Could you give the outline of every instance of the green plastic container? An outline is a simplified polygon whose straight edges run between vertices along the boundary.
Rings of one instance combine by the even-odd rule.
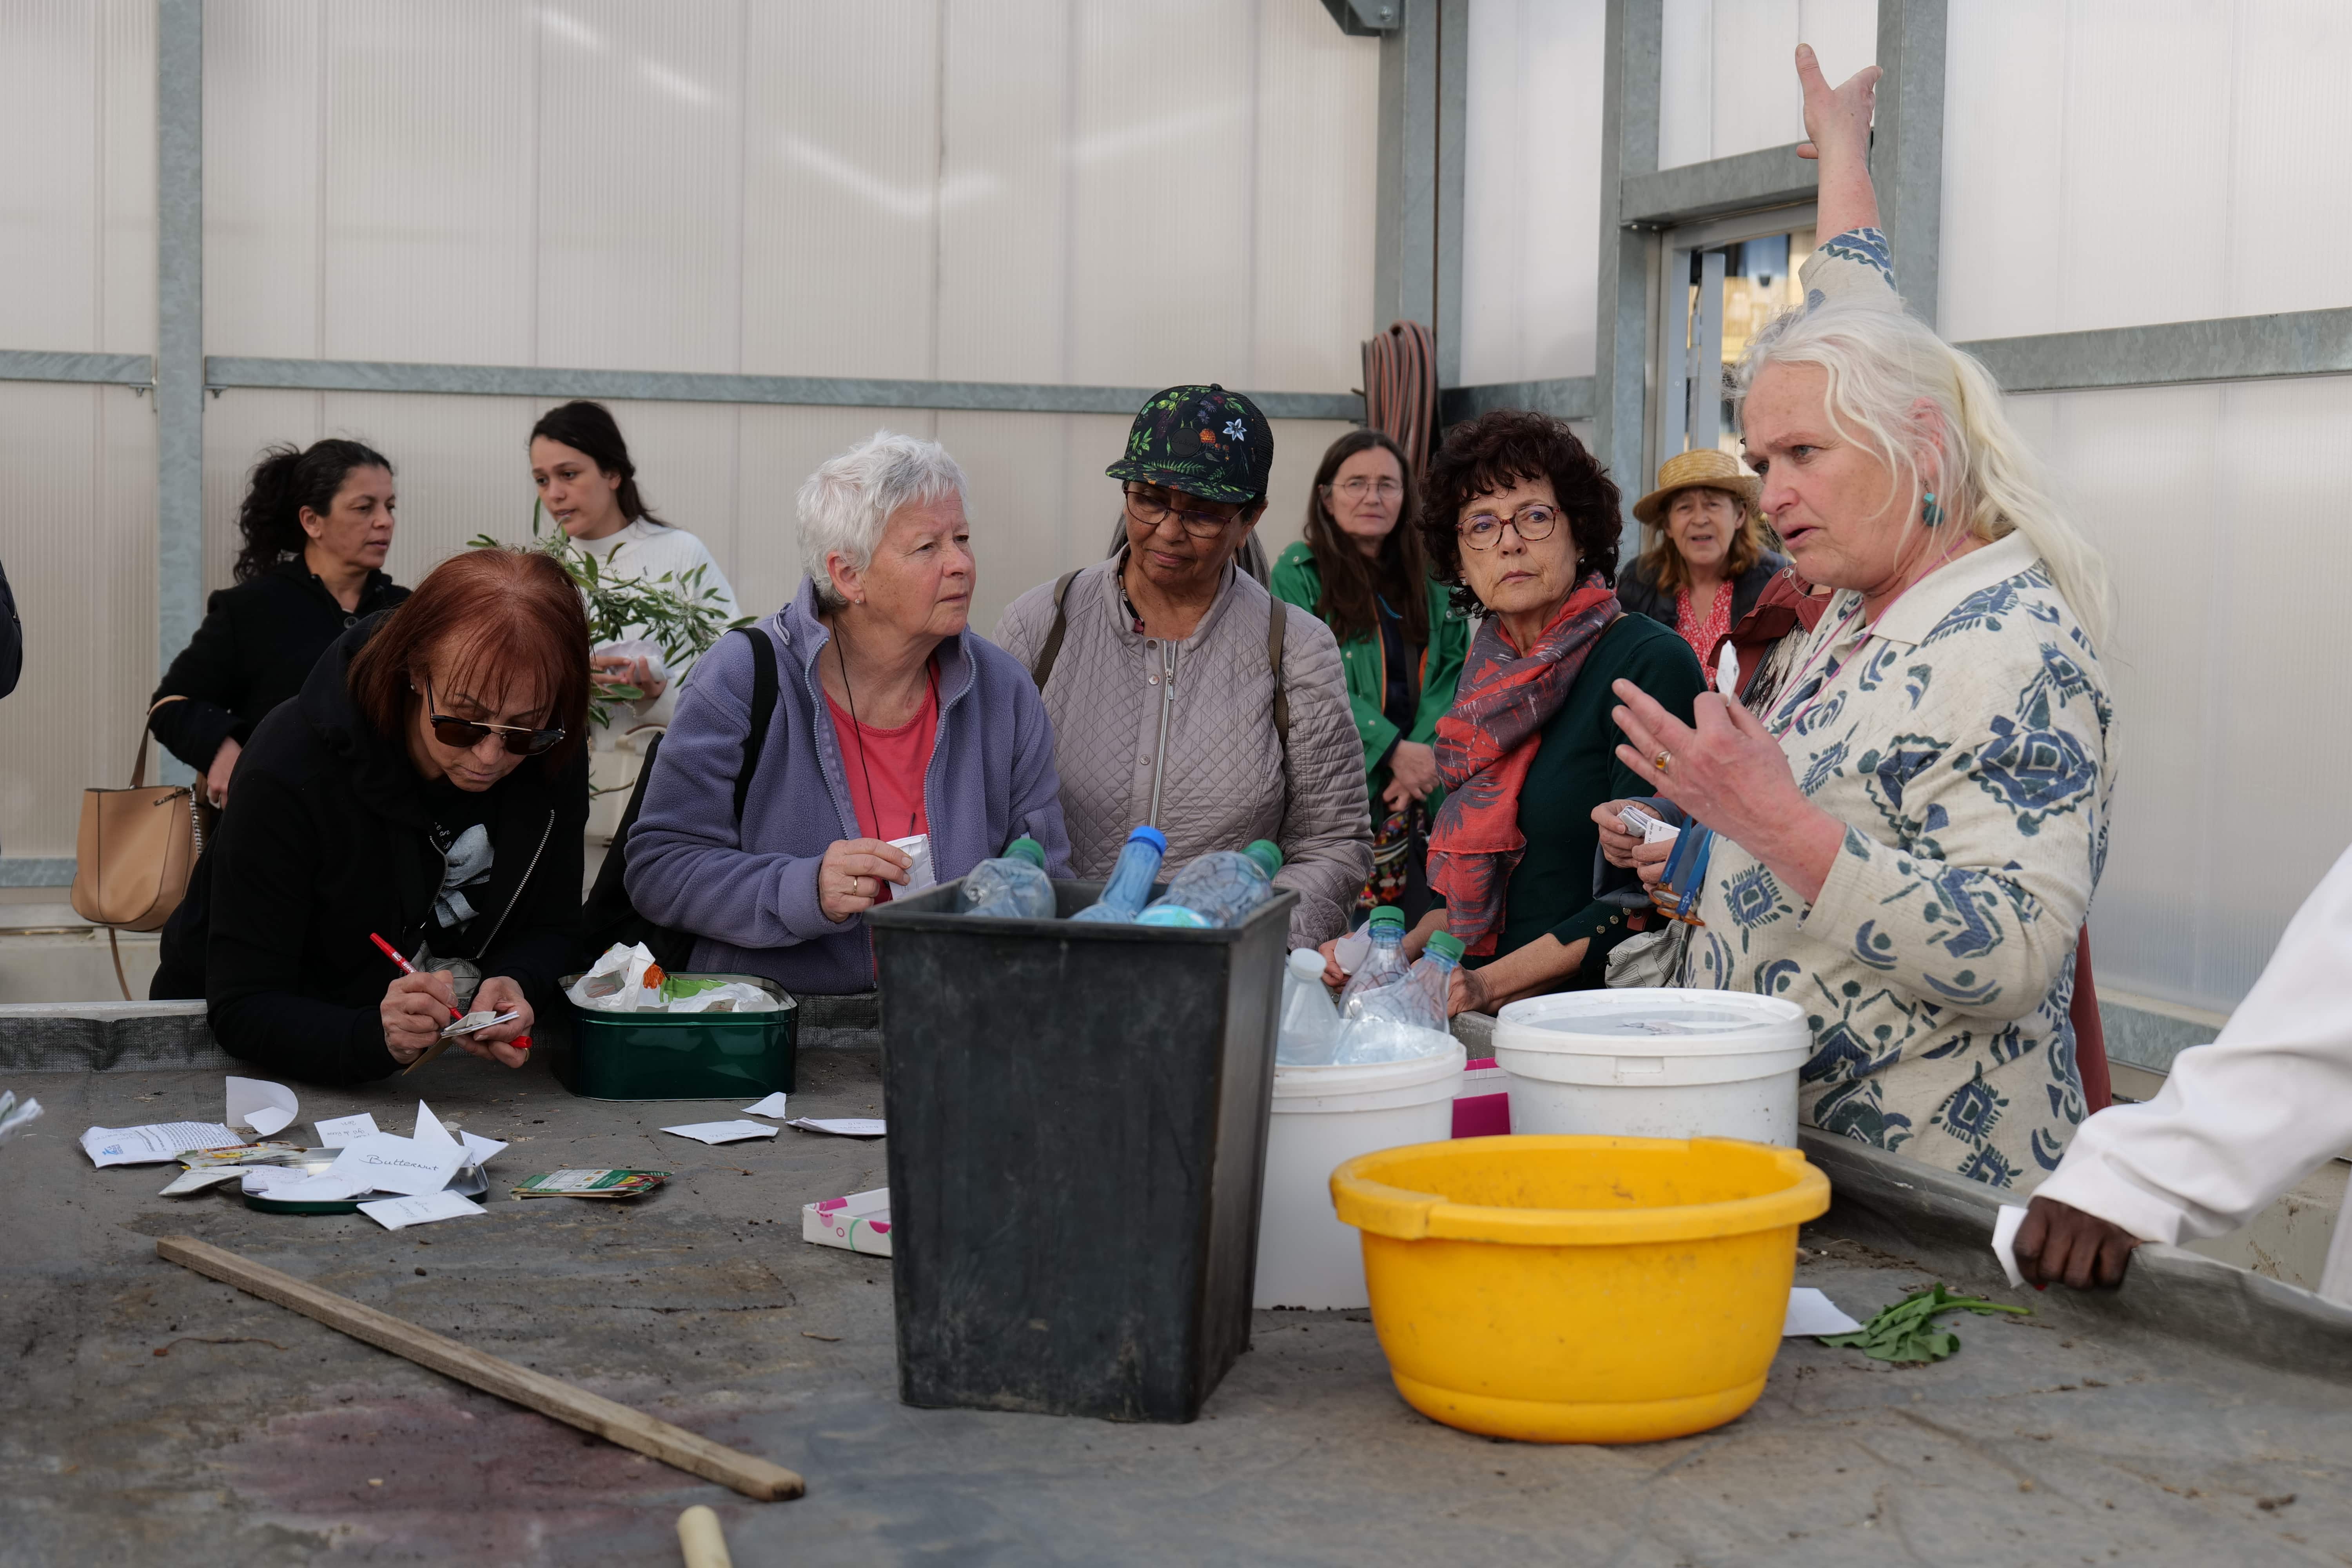
[[[599,1012],[570,1004],[572,1042],[553,1054],[551,1066],[559,1083],[577,1097],[611,1100],[709,1100],[793,1090],[798,1010],[793,998],[767,978],[738,973],[681,975],[681,978],[731,980],[755,985],[780,1000],[778,1010],[755,1014],[635,1014]],[[567,992],[579,976],[572,974],[560,982]]]

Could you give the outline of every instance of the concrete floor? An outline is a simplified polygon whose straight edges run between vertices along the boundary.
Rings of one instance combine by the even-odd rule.
[[[475,1131],[507,1139],[487,1217],[389,1234],[363,1217],[266,1216],[227,1196],[156,1197],[173,1167],[92,1169],[74,1142],[85,1125],[218,1118],[221,1075],[188,1071],[8,1077],[49,1116],[0,1155],[0,1312],[13,1350],[0,1415],[0,1564],[422,1563],[675,1563],[675,1515],[694,1501],[719,1510],[738,1563],[2337,1563],[2352,1562],[2352,1405],[2343,1384],[2266,1371],[2197,1345],[2036,1321],[1961,1321],[1962,1352],[1932,1368],[1890,1370],[1811,1342],[1788,1342],[1757,1409],[1715,1434],[1636,1448],[1547,1447],[1488,1442],[1427,1422],[1395,1398],[1366,1313],[1259,1313],[1255,1344],[1189,1427],[909,1409],[896,1402],[889,1263],[801,1242],[800,1204],[884,1184],[883,1146],[786,1131],[773,1142],[709,1148],[654,1130],[734,1112],[735,1102],[621,1105],[572,1100],[538,1068],[506,1075],[461,1057],[362,1092],[303,1090],[303,1120],[366,1110],[403,1131],[418,1095]],[[154,1257],[152,1237],[189,1233],[803,1472],[806,1499],[760,1505],[454,1383]],[[1933,1276],[1817,1226],[1799,1274],[1861,1317]],[[650,1163],[677,1177],[635,1207],[506,1198],[512,1181],[542,1169]],[[878,1114],[879,1078],[870,1051],[807,1054],[796,1114]]]

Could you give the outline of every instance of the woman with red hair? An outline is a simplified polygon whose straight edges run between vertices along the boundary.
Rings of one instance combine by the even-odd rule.
[[[318,1083],[352,1083],[387,1077],[435,1046],[453,1007],[516,1013],[514,1020],[457,1038],[467,1052],[511,1068],[522,1065],[537,1010],[551,1005],[579,937],[586,786],[587,626],[577,592],[556,562],[540,553],[480,549],[443,561],[404,605],[360,622],[320,658],[298,694],[258,723],[238,763],[236,787],[182,907],[165,929],[153,997],[203,997],[221,1047],[259,1068]],[[369,938],[379,935],[406,955],[415,973],[403,974]]]

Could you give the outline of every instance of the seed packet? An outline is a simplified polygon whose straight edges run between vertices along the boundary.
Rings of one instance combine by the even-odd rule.
[[[516,1199],[558,1196],[593,1198],[614,1198],[635,1196],[650,1191],[667,1181],[670,1172],[616,1169],[584,1170],[573,1169],[532,1175],[510,1190]]]
[[[234,1166],[291,1165],[304,1162],[312,1152],[299,1143],[266,1140],[247,1145],[236,1145],[210,1149],[184,1151],[177,1158],[185,1168],[193,1171]]]

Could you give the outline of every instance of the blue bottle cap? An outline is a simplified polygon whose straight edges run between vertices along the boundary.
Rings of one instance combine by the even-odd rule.
[[[1164,856],[1167,847],[1165,834],[1155,826],[1144,825],[1132,828],[1128,837],[1128,842],[1143,841],[1151,845]]]

